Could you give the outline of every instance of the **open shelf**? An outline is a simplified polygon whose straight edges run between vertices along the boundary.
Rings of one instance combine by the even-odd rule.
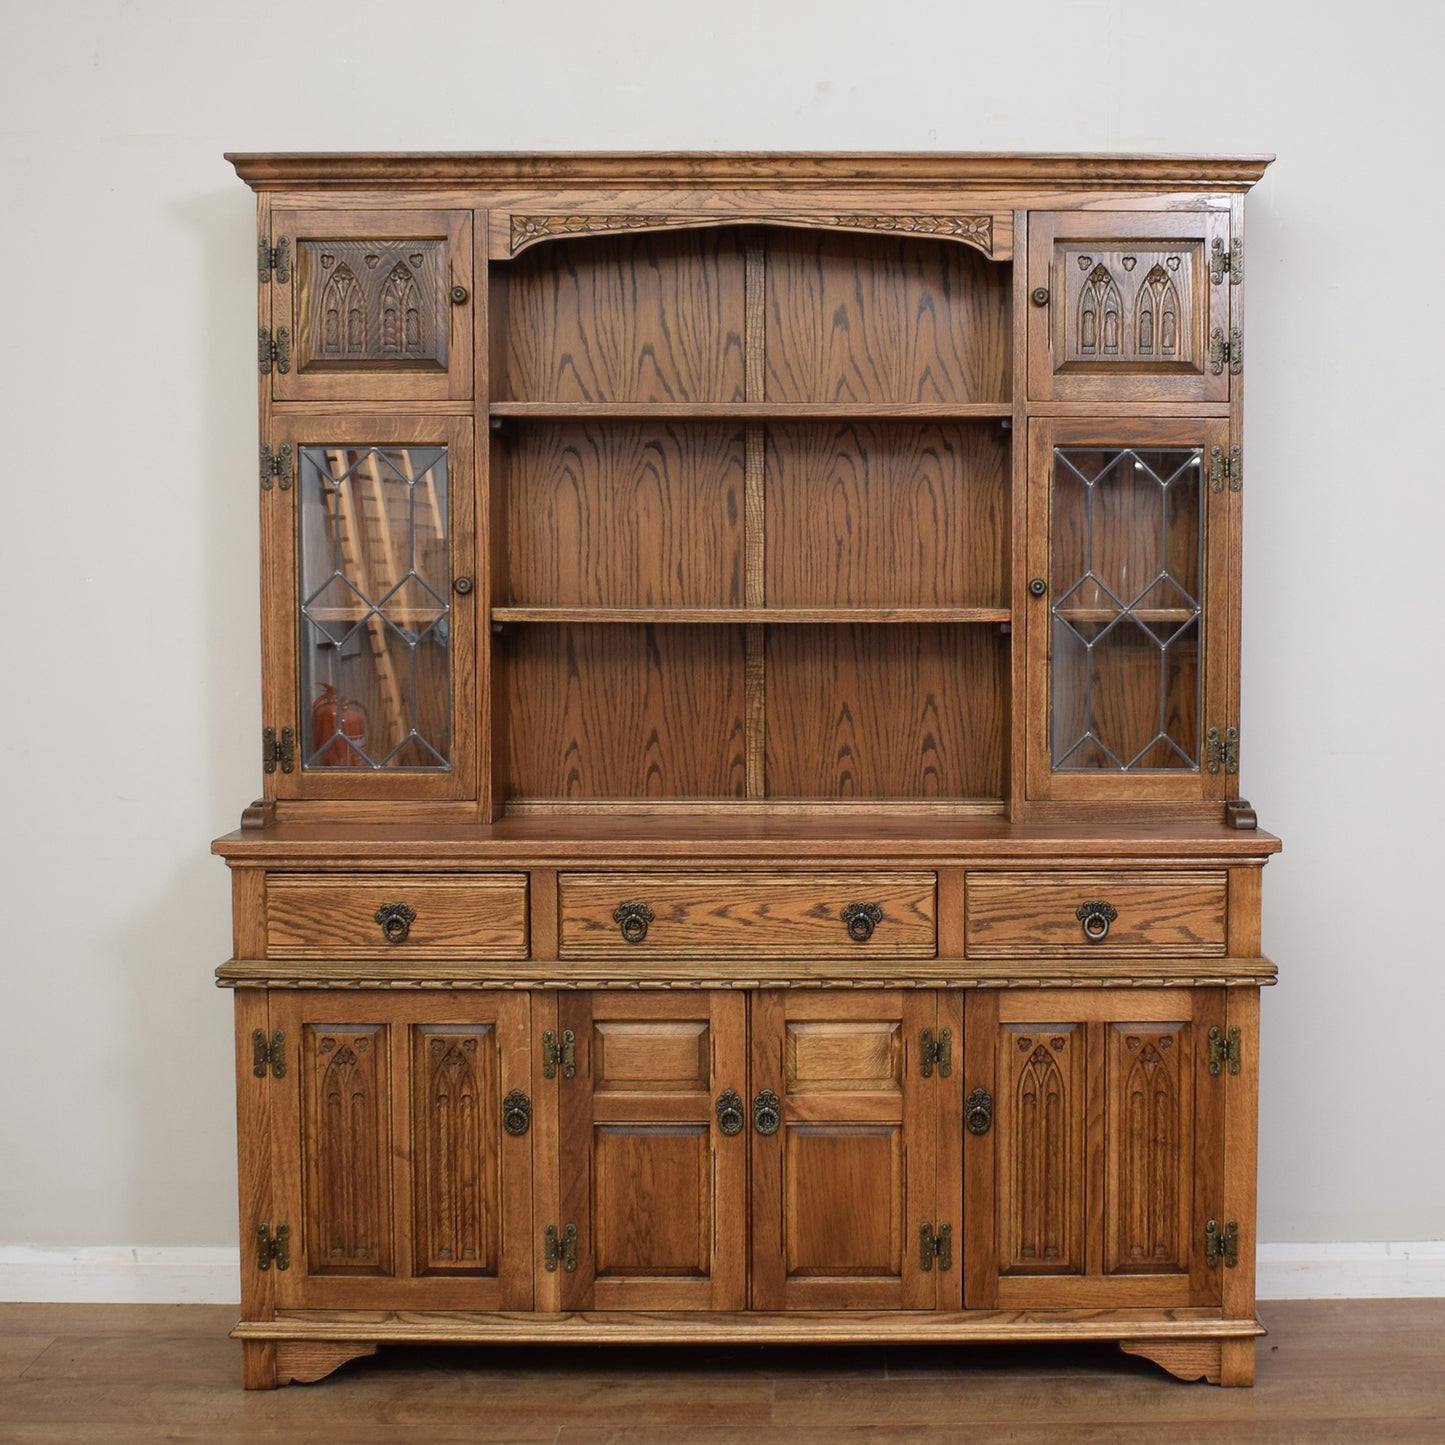
[[[489,407],[491,418],[523,420],[836,420],[855,419],[946,420],[1011,419],[1014,407],[1007,401],[933,403],[917,402],[743,402],[593,402],[495,401]]]
[[[494,606],[490,613],[493,623],[552,624],[562,623],[667,624],[718,624],[739,623],[784,624],[857,623],[936,624],[1007,624],[1013,616],[1009,608],[887,607],[634,608],[609,607]]]

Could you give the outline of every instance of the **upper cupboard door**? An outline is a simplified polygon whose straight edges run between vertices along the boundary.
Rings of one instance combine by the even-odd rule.
[[[470,399],[473,388],[473,277],[471,212],[459,211],[386,212],[276,209],[272,214],[272,244],[277,254],[271,273],[273,354],[270,373],[275,400],[426,400]]]
[[[1239,367],[1239,342],[1231,354],[1229,222],[1228,211],[1164,213],[1053,212],[1032,214],[1029,225],[1029,392],[1032,399],[1046,401],[1228,401],[1231,374]]]

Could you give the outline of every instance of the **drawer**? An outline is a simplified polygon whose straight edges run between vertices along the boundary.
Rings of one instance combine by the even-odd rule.
[[[753,957],[760,962],[779,957],[868,955],[928,959],[936,954],[936,879],[933,873],[792,873],[564,874],[559,878],[560,906],[559,935],[561,958],[664,956]]]
[[[269,958],[320,958],[342,956],[414,956],[524,959],[528,954],[526,874],[477,875],[389,874],[334,876],[272,874],[267,881],[267,948]]]
[[[982,958],[1090,956],[1207,956],[1225,954],[1226,873],[1201,871],[1185,873],[1107,872],[1015,873],[970,873],[966,887],[966,948],[968,956]]]

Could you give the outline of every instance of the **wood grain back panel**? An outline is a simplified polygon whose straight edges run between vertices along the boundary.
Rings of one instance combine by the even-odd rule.
[[[1010,268],[988,261],[971,248],[942,242],[778,229],[767,236],[766,400],[775,401],[940,403],[1007,400],[1010,393]]]
[[[508,382],[512,399],[569,402],[725,402],[743,399],[744,266],[739,233],[723,230],[601,237],[553,242],[533,248],[507,267]]]
[[[905,425],[844,423],[824,425],[773,425],[767,428],[765,458],[766,603],[773,606],[1007,606],[1008,448],[994,423]]]
[[[767,720],[766,793],[773,798],[998,799],[1004,795],[1008,641],[986,625],[882,625],[770,626],[766,634]]]
[[[579,424],[521,426],[508,454],[509,548],[509,602],[550,606],[716,607],[741,605],[745,429],[740,425]]]
[[[744,629],[740,626],[592,625],[518,627],[494,655],[504,658],[512,703],[508,737],[510,797],[556,799],[742,798],[746,780],[743,734]]]

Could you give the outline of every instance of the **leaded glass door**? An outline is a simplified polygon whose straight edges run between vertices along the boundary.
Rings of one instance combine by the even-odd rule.
[[[280,603],[267,619],[267,722],[291,730],[291,757],[267,772],[276,797],[465,799],[475,796],[474,709],[462,696],[473,680],[475,597],[471,577],[473,489],[471,426],[466,418],[327,417],[278,424],[270,450],[280,468],[262,498],[269,515],[267,561]]]
[[[1222,734],[1235,720],[1227,719],[1226,532],[1230,492],[1228,429],[1224,420],[1127,419],[1109,422],[1058,419],[1034,422],[1031,432],[1030,557],[1027,599],[1030,667],[1030,796],[1057,799],[1223,799],[1232,775],[1209,742],[1211,728]]]

